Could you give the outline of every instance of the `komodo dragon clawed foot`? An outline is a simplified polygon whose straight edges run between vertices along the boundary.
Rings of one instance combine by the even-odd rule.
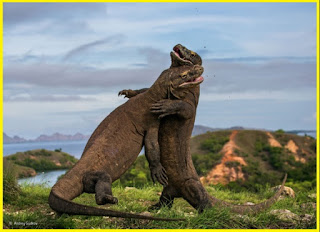
[[[134,90],[128,89],[120,91],[119,90],[118,96],[123,95],[124,95],[124,98],[130,98],[136,96],[137,94]]]
[[[119,203],[117,198],[112,196],[112,191],[111,186],[112,180],[109,174],[105,172],[101,171],[91,171],[93,172],[88,172],[84,175],[83,180],[84,192],[91,193],[95,193],[95,198],[98,205],[111,204],[115,204]]]
[[[169,184],[170,185],[165,186],[162,193],[158,203],[157,203],[153,205],[148,208],[148,211],[153,211],[158,210],[163,207],[167,207],[170,209],[171,209],[174,201],[174,198],[179,197],[180,197],[180,195],[179,191],[177,191],[175,187]]]

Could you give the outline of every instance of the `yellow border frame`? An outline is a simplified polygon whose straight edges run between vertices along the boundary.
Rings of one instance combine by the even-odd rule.
[[[320,61],[319,56],[320,52],[319,41],[319,26],[320,22],[319,11],[319,5],[320,3],[316,0],[223,0],[218,1],[216,0],[202,0],[198,1],[194,0],[157,0],[159,1],[151,0],[148,1],[144,0],[118,0],[114,1],[102,0],[95,0],[94,2],[124,2],[128,3],[133,2],[156,2],[160,3],[169,2],[204,2],[220,2],[239,3],[243,2],[252,3],[282,2],[286,3],[301,2],[312,2],[316,3],[317,7],[317,47],[316,45],[317,53],[316,63],[317,65],[317,103],[316,107],[317,111],[317,156],[317,221],[317,229],[276,229],[271,231],[316,231],[320,230],[319,224],[320,206],[319,208],[320,194],[320,188],[319,184],[320,174],[320,161],[319,150],[320,144],[319,140],[320,136],[320,121],[319,117],[320,101],[319,102],[320,97],[319,90],[320,86],[319,75],[319,63]],[[0,9],[0,20],[1,24],[0,27],[1,35],[0,42],[1,46],[0,51],[1,51],[0,66],[1,75],[0,84],[0,114],[2,121],[0,125],[0,151],[1,157],[3,154],[3,3],[10,2],[40,2],[92,2],[88,0],[24,0],[1,0]],[[1,208],[0,217],[1,221],[0,224],[0,230],[4,229],[3,228],[3,185],[2,170],[0,176],[0,198],[2,203],[0,207]],[[242,231],[244,230],[238,229],[208,229],[205,231]],[[21,231],[25,230],[30,231],[38,231],[41,229],[12,229],[14,230]],[[3,159],[0,159],[0,167],[3,171]],[[130,231],[145,231],[148,229],[134,229]],[[68,231],[71,229],[57,229],[54,231]],[[118,231],[123,229],[104,229],[110,231]],[[163,231],[162,229],[151,229],[155,232]],[[256,232],[267,231],[264,229],[257,229]],[[89,229],[81,229],[81,231],[92,231]],[[202,231],[204,230],[198,229],[192,229],[194,231]],[[184,229],[184,231],[189,231],[190,229]]]

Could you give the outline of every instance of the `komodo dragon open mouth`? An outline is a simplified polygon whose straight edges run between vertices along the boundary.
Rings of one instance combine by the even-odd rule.
[[[193,63],[185,57],[183,53],[180,49],[179,46],[175,46],[173,49],[173,53],[176,57],[182,61],[185,61],[191,64],[192,66],[193,64]]]
[[[204,81],[204,77],[200,75],[202,74],[204,70],[202,66],[196,65],[194,66],[193,66],[192,70],[188,72],[185,72],[181,74],[180,75],[181,78],[184,79],[184,82],[178,86],[181,88],[191,88],[197,85],[198,85]]]
[[[198,77],[193,80],[190,80],[179,85],[179,87],[187,87],[187,86],[189,87],[197,85],[203,82],[204,80],[205,79],[201,76]]]

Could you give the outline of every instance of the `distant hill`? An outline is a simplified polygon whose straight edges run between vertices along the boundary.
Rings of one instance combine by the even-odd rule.
[[[204,134],[196,136],[191,139],[191,152],[193,156],[193,161],[202,182],[208,184],[223,184],[236,183],[246,185],[253,188],[255,184],[279,182],[284,173],[288,173],[288,180],[299,181],[309,181],[315,183],[316,167],[316,140],[311,137],[285,133],[282,131],[276,132],[272,132],[256,130],[226,130],[222,131],[208,132]]]
[[[236,126],[228,128],[213,128],[205,126],[199,125],[195,125],[193,129],[192,136],[194,136],[206,133],[207,132],[217,131],[224,130],[233,130],[237,129],[238,130],[242,130],[246,128],[240,126]]]
[[[51,135],[46,135],[44,134],[39,136],[35,139],[32,139],[28,140],[24,138],[20,137],[16,135],[13,137],[8,136],[6,133],[3,133],[3,140],[4,144],[16,143],[33,142],[41,142],[62,141],[71,141],[88,140],[90,137],[90,135],[84,135],[80,133],[77,133],[73,135],[68,135],[62,134],[57,132]],[[225,130],[249,130],[249,128],[245,128],[240,126],[236,126],[228,128],[214,128],[201,125],[195,125],[193,129],[192,136],[195,136],[209,132]],[[309,134],[315,135],[317,131],[311,130],[293,130],[289,131],[286,131],[286,133],[295,134],[301,134],[305,133],[306,134],[311,133]]]
[[[5,133],[3,133],[3,143],[7,144],[10,143],[18,143],[27,142],[27,140],[18,136],[10,137]]]
[[[193,162],[202,183],[207,184],[221,184],[232,189],[241,191],[245,188],[254,191],[261,191],[258,188],[267,184],[274,186],[280,184],[285,172],[288,173],[288,181],[296,183],[304,182],[304,186],[311,188],[316,186],[316,140],[308,136],[300,136],[293,134],[289,134],[282,131],[273,132],[262,130],[228,130],[211,131],[191,138],[190,146]],[[120,178],[121,183],[130,186],[144,186],[146,182],[151,182],[151,178],[147,161],[145,156],[139,156],[133,165]]]
[[[28,140],[20,137],[18,136],[10,137],[5,133],[3,133],[3,143],[6,144],[16,143],[33,142],[42,142],[61,141],[73,141],[84,140],[88,140],[90,136],[88,135],[84,135],[80,133],[77,133],[73,135],[66,135],[59,133],[55,133],[51,135],[41,135],[39,136],[35,139]]]
[[[89,139],[90,136],[81,134],[82,133],[77,133],[73,135],[66,135],[58,133],[54,133],[54,134],[47,136],[49,135],[41,135],[33,141],[36,142],[42,142],[59,141],[70,141],[85,140]]]

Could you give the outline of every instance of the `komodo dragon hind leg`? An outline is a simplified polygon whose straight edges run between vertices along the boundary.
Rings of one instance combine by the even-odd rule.
[[[174,200],[174,198],[179,197],[180,197],[180,195],[174,186],[170,185],[165,186],[159,200],[159,202],[153,205],[148,208],[149,211],[158,210],[162,207],[166,207],[171,208],[173,204]]]
[[[90,171],[92,172],[88,172],[84,175],[83,180],[84,192],[91,193],[95,193],[95,199],[97,204],[99,205],[103,205],[108,203],[111,204],[117,204],[118,202],[117,198],[112,196],[112,190],[111,188],[112,180],[110,176],[107,172],[99,171]]]
[[[181,191],[183,198],[188,201],[190,205],[191,205],[196,209],[197,209],[199,213],[202,213],[205,208],[210,208],[211,206],[210,200],[209,196],[199,180],[190,179],[186,181]]]

